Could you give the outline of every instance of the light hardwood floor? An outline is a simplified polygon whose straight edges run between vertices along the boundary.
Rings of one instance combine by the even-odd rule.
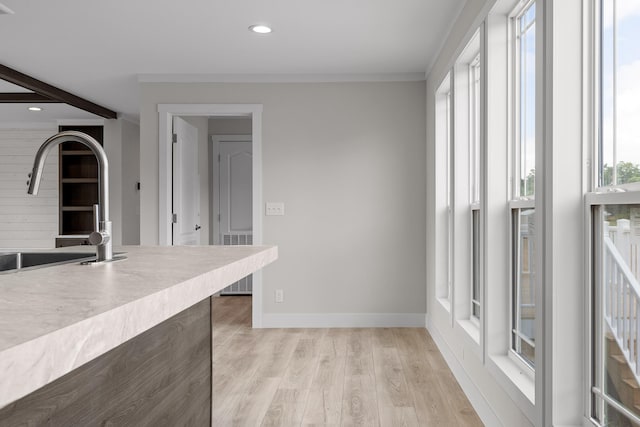
[[[213,426],[482,426],[481,422],[456,381],[427,331],[419,328],[307,329],[251,329],[251,298],[244,296],[213,297],[213,336],[214,357],[213,380]]]

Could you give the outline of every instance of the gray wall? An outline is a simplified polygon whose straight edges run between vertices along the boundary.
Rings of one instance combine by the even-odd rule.
[[[209,135],[217,134],[222,135],[252,134],[252,124],[250,118],[209,118]]]
[[[113,224],[113,241],[115,246],[124,244],[135,245],[140,243],[140,203],[139,192],[136,185],[139,180],[140,172],[139,166],[140,152],[139,125],[122,119],[104,121],[104,148],[109,160],[110,183],[110,218]]]
[[[122,121],[122,139],[123,143],[122,154],[122,171],[123,175],[122,180],[122,243],[125,245],[136,245],[140,244],[140,192],[137,187],[137,184],[140,180],[140,129],[139,125],[126,121]]]
[[[270,313],[425,313],[425,211],[426,207],[425,140],[425,82],[388,82],[384,83],[198,84],[141,83],[141,176],[142,182],[141,207],[141,243],[158,244],[158,103],[238,103],[263,104],[263,200],[285,202],[286,217],[264,217],[264,243],[279,245],[280,259],[264,271],[264,311]],[[274,289],[284,289],[285,302],[279,305],[273,302]]]

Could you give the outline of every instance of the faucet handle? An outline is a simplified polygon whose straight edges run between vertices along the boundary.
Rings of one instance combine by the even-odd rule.
[[[101,245],[105,245],[110,239],[110,234],[105,231],[95,231],[90,234],[88,239],[89,243],[95,246]]]

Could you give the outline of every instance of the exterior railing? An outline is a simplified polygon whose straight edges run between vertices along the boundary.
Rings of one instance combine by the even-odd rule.
[[[637,272],[637,245],[632,245],[628,235],[628,225],[619,222],[629,220],[619,220],[617,227],[610,227],[605,223],[605,229],[603,253],[604,263],[603,275],[605,306],[605,319],[637,382],[640,383],[640,349],[638,344],[640,339],[640,317],[638,313],[640,309],[640,284],[636,275],[629,266],[635,266]]]

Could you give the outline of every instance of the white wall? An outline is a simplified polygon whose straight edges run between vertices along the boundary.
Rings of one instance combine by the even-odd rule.
[[[49,125],[40,125],[29,128],[27,124],[18,129],[0,128],[0,248],[53,248],[59,227],[58,218],[58,149],[52,150],[47,158],[38,196],[27,195],[27,174],[32,171],[34,157],[41,144],[49,137],[57,132],[57,125]]]
[[[280,260],[264,270],[265,320],[282,321],[292,326],[301,321],[326,320],[326,315],[314,319],[312,314],[357,314],[351,317],[333,316],[332,320],[348,319],[344,325],[353,324],[354,319],[379,320],[390,323],[400,320],[423,325],[425,309],[425,149],[425,82],[389,82],[383,83],[259,84],[179,84],[141,83],[141,213],[144,220],[141,225],[142,244],[158,244],[158,103],[238,103],[263,104],[263,201],[285,202],[286,217],[264,217],[264,242],[279,246]],[[285,302],[279,305],[273,302],[274,289],[284,289]]]
[[[127,245],[136,245],[140,244],[140,191],[137,185],[140,181],[140,128],[138,124],[123,120],[122,125],[122,220],[122,244]]]

